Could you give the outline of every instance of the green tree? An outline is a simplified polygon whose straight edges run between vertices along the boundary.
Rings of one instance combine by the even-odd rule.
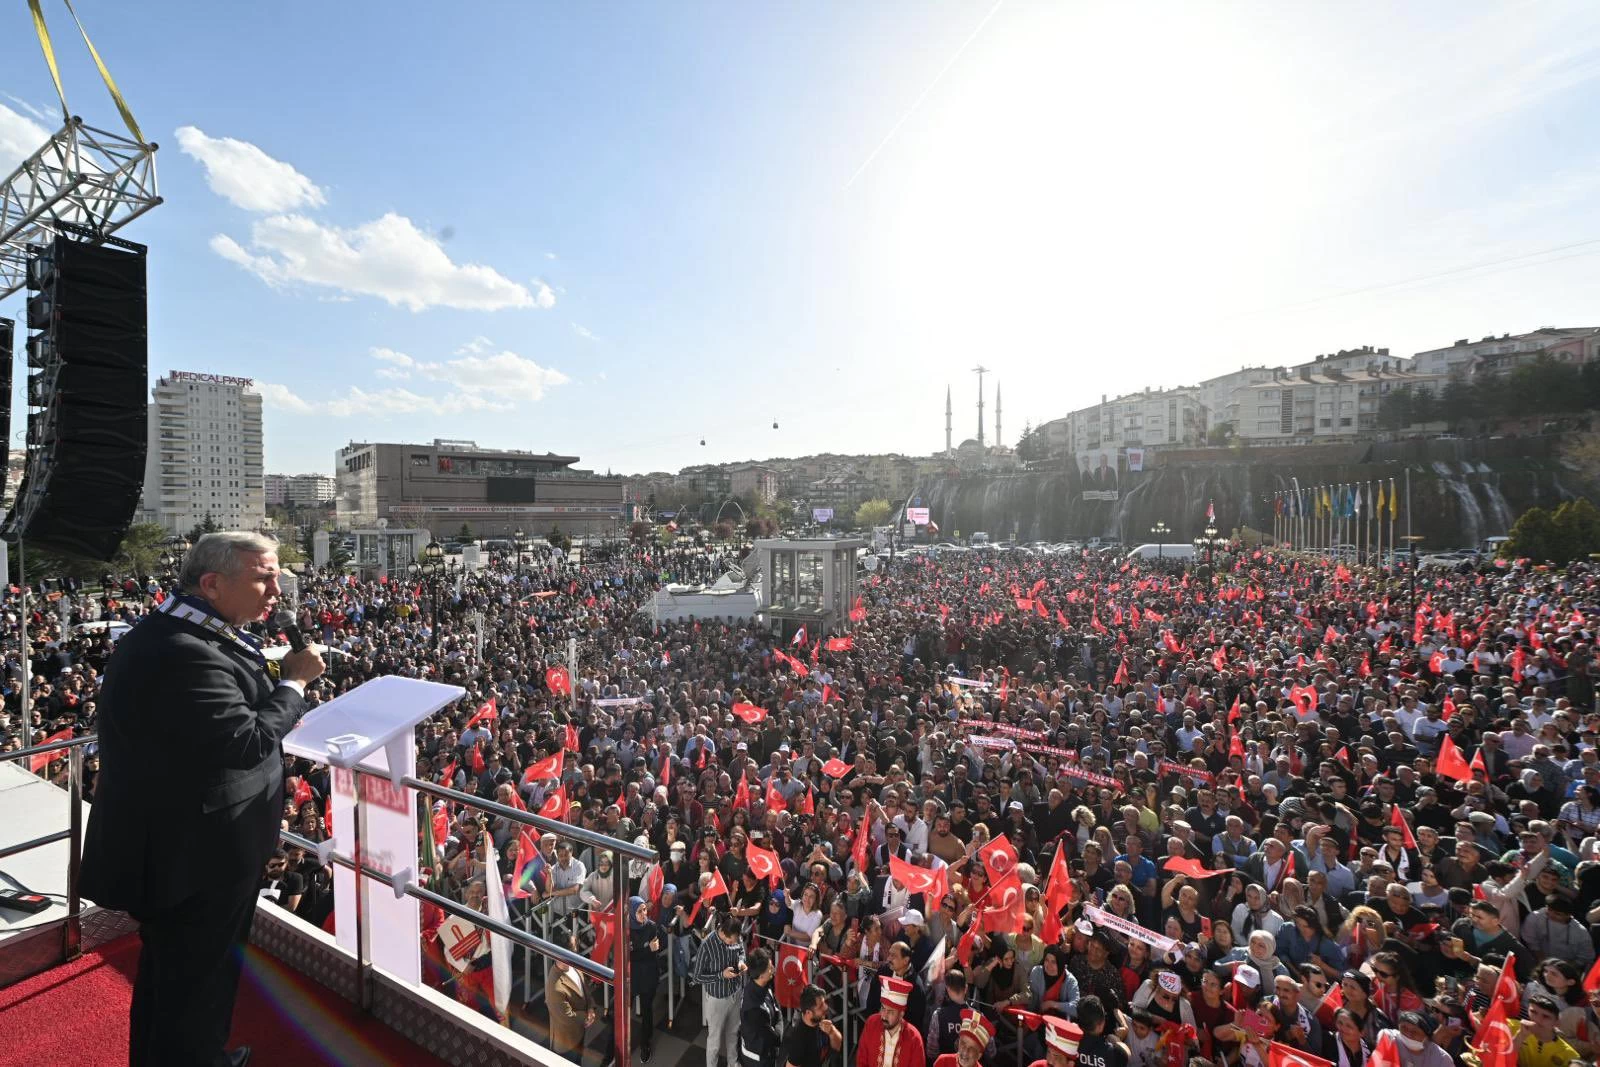
[[[883,525],[888,522],[892,513],[892,505],[886,500],[881,498],[864,501],[857,507],[854,518],[856,526],[860,528],[869,528]]]
[[[159,562],[168,533],[162,525],[151,523],[142,523],[131,526],[111,564],[116,573],[133,576],[154,574],[158,570]]]
[[[1398,430],[1410,425],[1413,421],[1415,390],[1411,384],[1404,384],[1394,389],[1381,399],[1378,417],[1379,426],[1385,429]]]
[[[1415,391],[1412,401],[1411,424],[1434,422],[1441,418],[1442,414],[1439,399],[1432,390],[1425,388],[1420,388]]]
[[[1231,421],[1223,421],[1210,428],[1207,435],[1207,443],[1214,447],[1224,447],[1230,444],[1235,435],[1235,427]]]
[[[308,557],[302,551],[297,543],[292,538],[279,541],[277,554],[280,567],[286,567],[305,563]]]
[[[203,521],[197,524],[189,530],[186,536],[191,543],[196,542],[207,533],[221,532],[223,527],[215,521],[209,510],[205,515]]]
[[[1509,539],[1502,544],[1501,555],[1513,559],[1524,557],[1542,561],[1551,559],[1555,536],[1554,520],[1550,512],[1543,508],[1535,507],[1523,513],[1516,521],[1509,532]]]
[[[546,539],[549,544],[565,552],[570,550],[571,544],[571,539],[557,527],[553,526],[546,536]]]
[[[1575,498],[1565,502],[1558,507],[1553,516],[1554,540],[1551,558],[1554,562],[1563,563],[1585,559],[1590,553],[1600,551],[1600,510],[1586,498]]]
[[[464,522],[461,526],[458,532],[458,539],[464,542],[471,542],[474,538],[473,532],[469,524]]]

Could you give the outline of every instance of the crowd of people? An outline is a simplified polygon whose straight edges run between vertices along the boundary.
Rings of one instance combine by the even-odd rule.
[[[1237,545],[1212,566],[1154,566],[1108,556],[979,551],[903,558],[863,578],[847,632],[774,633],[759,624],[710,619],[656,625],[639,609],[661,582],[713,578],[734,560],[716,550],[631,545],[579,563],[558,554],[506,559],[439,588],[307,574],[297,604],[301,628],[338,652],[308,696],[315,704],[386,673],[455,682],[469,695],[419,728],[419,777],[650,847],[655,863],[629,862],[628,939],[640,1057],[648,1061],[662,1017],[654,1009],[665,970],[688,976],[707,1035],[707,1067],[811,1067],[847,1044],[859,1067],[996,1066],[1023,1054],[1059,1067],[1307,1063],[1556,1067],[1595,1060],[1600,1041],[1592,968],[1600,935],[1600,748],[1592,637],[1600,615],[1600,573],[1583,561],[1561,570],[1517,564],[1413,575]],[[496,879],[516,910],[539,909],[587,944],[612,899],[611,856],[461,806],[437,805],[419,827],[434,886],[479,909]],[[111,638],[75,635],[43,604],[30,619],[35,735],[15,736],[19,663],[6,670],[5,745],[94,728],[95,687]],[[263,894],[318,924],[332,911],[331,875],[304,852],[286,849],[263,876]],[[549,995],[551,1044],[577,1059],[600,1000],[592,981],[564,968]],[[435,915],[425,917],[431,980],[478,1004],[493,1004],[486,955],[454,956]],[[284,824],[314,840],[324,836],[326,769],[290,761]],[[155,597],[133,588],[74,606],[66,626],[104,612],[134,622]],[[576,676],[560,675],[569,636],[579,643]]]

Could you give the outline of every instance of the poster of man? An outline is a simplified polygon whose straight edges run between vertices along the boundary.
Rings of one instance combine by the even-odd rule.
[[[1118,450],[1113,447],[1107,447],[1082,451],[1077,454],[1080,477],[1084,488],[1111,489],[1118,488],[1119,478]]]

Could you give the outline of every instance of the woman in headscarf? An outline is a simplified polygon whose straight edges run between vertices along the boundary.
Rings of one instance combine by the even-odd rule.
[[[1258,883],[1250,883],[1246,888],[1244,901],[1236,907],[1231,918],[1231,924],[1238,940],[1242,942],[1254,931],[1263,930],[1274,935],[1283,924],[1283,918],[1271,907],[1269,895],[1264,887]]]
[[[758,931],[760,935],[774,941],[786,939],[786,933],[792,921],[792,912],[789,906],[785,892],[782,888],[774,888],[758,917]]]
[[[654,1008],[659,977],[659,954],[666,940],[660,925],[650,918],[650,906],[642,897],[634,896],[628,900],[630,958],[632,991],[637,1000],[639,1043],[641,1050],[641,1062],[648,1062],[653,1051],[654,1019]]]
[[[1076,979],[1066,968],[1067,952],[1062,946],[1053,945],[1046,948],[1039,964],[1032,967],[1029,975],[1030,1009],[1040,1014],[1055,1015],[1070,1019],[1075,1016],[1079,993]]]

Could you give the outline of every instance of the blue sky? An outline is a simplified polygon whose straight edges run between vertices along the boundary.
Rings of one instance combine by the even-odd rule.
[[[249,375],[264,384],[269,471],[326,471],[345,440],[452,438],[582,455],[584,466],[630,471],[827,450],[928,452],[942,446],[945,385],[957,388],[957,438],[972,434],[975,363],[1005,386],[1007,436],[1109,394],[1370,343],[1407,353],[1467,336],[1600,323],[1600,244],[1543,252],[1599,237],[1600,7],[1586,3],[1149,3],[482,4],[447,11],[432,3],[215,5],[82,0],[78,8],[149,137],[157,140],[164,205],[124,232],[151,247],[151,367]],[[54,92],[20,4],[0,42],[0,167],[8,168],[56,122]],[[118,120],[61,7],[47,2],[73,110],[110,129]]]

